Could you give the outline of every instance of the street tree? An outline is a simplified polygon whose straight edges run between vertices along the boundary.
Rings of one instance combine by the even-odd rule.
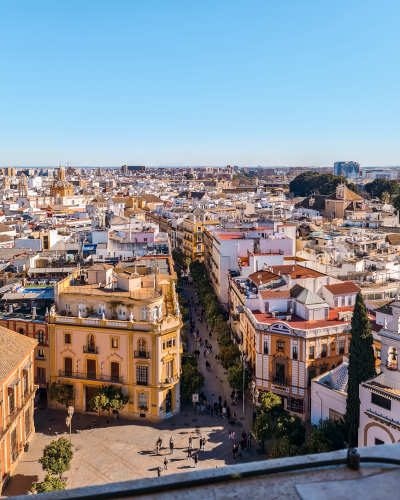
[[[51,477],[50,474],[47,474],[44,479],[43,483],[33,483],[32,487],[30,491],[33,493],[42,493],[56,491],[65,490],[67,483],[63,480],[57,477]]]
[[[236,363],[228,368],[228,382],[230,387],[238,391],[243,389],[243,364]],[[247,369],[245,369],[244,380],[244,390],[248,389],[249,379],[249,373]]]
[[[261,395],[261,405],[256,407],[256,418],[253,426],[253,430],[259,440],[261,441],[263,450],[265,449],[264,445],[265,441],[271,439],[274,433],[276,420],[279,414],[284,411],[281,405],[282,401],[280,397],[270,392],[268,392]]]
[[[400,210],[400,195],[397,195],[392,198],[392,203],[393,207],[397,210],[398,213]]]
[[[92,409],[96,411],[100,409],[104,411],[108,411],[109,420],[111,424],[111,410],[122,410],[129,400],[129,396],[123,394],[121,388],[110,385],[109,386],[103,385],[98,390],[95,394],[90,400],[89,403]]]
[[[296,448],[290,441],[289,436],[284,436],[275,442],[271,448],[270,455],[271,459],[290,457],[296,456],[297,452]]]
[[[181,382],[180,389],[182,394],[188,397],[189,396],[200,391],[204,384],[204,375],[198,370],[197,366],[193,366],[190,362],[182,366]]]
[[[345,422],[347,435],[347,440],[350,446],[355,447],[358,443],[358,433],[360,414],[359,384],[375,375],[375,360],[373,348],[373,340],[371,323],[368,317],[367,310],[361,292],[358,292],[351,322],[351,336],[349,354],[348,377],[348,392],[346,406]]]
[[[305,454],[315,454],[333,451],[333,444],[324,434],[322,430],[316,429],[307,440],[303,450]]]
[[[227,369],[231,366],[235,365],[239,360],[240,358],[240,352],[237,346],[233,344],[232,344],[225,347],[221,347],[219,355],[221,364],[223,368]]]
[[[302,446],[305,440],[306,428],[302,421],[298,416],[292,415],[287,411],[283,411],[278,414],[275,425],[274,432],[275,436],[279,439],[286,437],[288,437],[290,444],[297,446]]]
[[[48,392],[49,397],[51,401],[55,401],[60,404],[68,404],[72,401],[73,397],[73,387],[69,386],[58,381],[59,382],[53,382],[50,386]]]
[[[63,473],[71,469],[70,463],[73,457],[73,452],[71,443],[65,438],[62,437],[57,440],[53,440],[50,444],[45,446],[42,457],[38,460],[41,464],[43,469],[52,475],[59,475],[60,479],[61,479]]]

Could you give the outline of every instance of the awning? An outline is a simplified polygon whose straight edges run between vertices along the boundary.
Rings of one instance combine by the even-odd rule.
[[[97,245],[86,245],[83,247],[83,251],[91,251],[96,250]]]
[[[8,388],[12,388],[16,386],[19,383],[20,379],[18,378],[13,379],[8,385]]]
[[[24,365],[23,370],[28,370],[32,365],[33,364],[32,361],[28,361],[30,362],[27,362],[25,366]]]
[[[244,309],[243,306],[239,305],[238,306],[237,304],[236,309],[239,313],[244,313]]]

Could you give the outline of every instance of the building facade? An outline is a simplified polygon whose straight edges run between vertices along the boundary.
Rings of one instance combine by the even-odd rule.
[[[4,488],[8,479],[13,473],[23,453],[27,442],[31,440],[35,432],[33,419],[34,407],[34,397],[37,388],[34,383],[34,350],[37,344],[35,340],[0,326],[0,343],[1,347],[0,358],[0,467],[1,474],[0,481],[0,494]]]
[[[131,419],[143,418],[157,422],[180,411],[180,359],[181,349],[180,338],[181,318],[173,281],[174,273],[164,279],[155,269],[153,274],[140,275],[136,272],[125,271],[114,276],[113,267],[102,264],[97,264],[84,273],[78,269],[67,278],[55,285],[55,301],[58,313],[51,311],[49,329],[52,354],[51,381],[60,381],[73,387],[75,409],[80,412],[91,412],[90,399],[102,384],[118,385],[124,394],[129,395],[129,402],[120,413],[121,417]]]

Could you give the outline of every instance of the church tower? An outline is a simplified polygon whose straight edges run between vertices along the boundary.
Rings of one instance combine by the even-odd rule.
[[[25,174],[22,173],[20,177],[19,186],[18,185],[19,191],[19,198],[27,198],[28,196],[28,187],[27,187]]]
[[[51,196],[57,199],[64,196],[73,196],[73,185],[66,180],[64,169],[61,164],[57,174],[56,180],[52,184],[50,188],[50,196]]]

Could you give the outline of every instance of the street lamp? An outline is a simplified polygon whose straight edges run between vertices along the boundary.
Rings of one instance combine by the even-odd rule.
[[[66,425],[69,426],[70,434],[70,443],[71,441],[71,429],[72,417],[74,413],[74,408],[71,404],[69,407],[68,405],[68,416],[66,419]]]

